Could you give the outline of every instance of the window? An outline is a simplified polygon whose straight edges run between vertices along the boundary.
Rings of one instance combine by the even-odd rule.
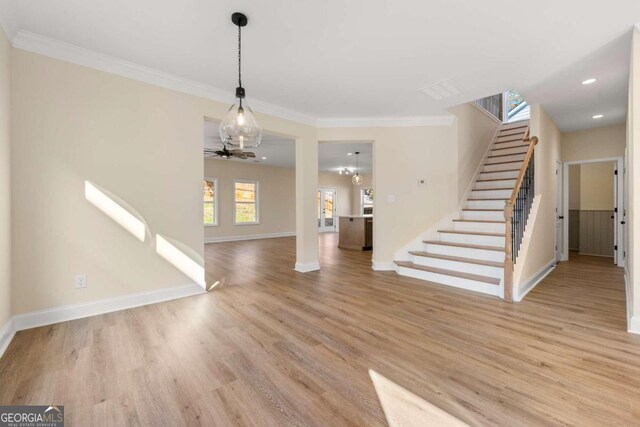
[[[373,188],[361,188],[361,214],[373,214]]]
[[[204,213],[203,217],[205,226],[213,226],[218,225],[217,198],[217,178],[205,178],[203,182],[204,183],[203,190],[203,203]]]
[[[234,224],[238,225],[247,224],[259,224],[258,199],[258,182],[246,181],[236,181],[234,184]]]

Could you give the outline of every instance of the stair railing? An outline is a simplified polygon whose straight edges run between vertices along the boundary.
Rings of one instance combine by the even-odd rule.
[[[513,276],[514,266],[519,252],[528,218],[535,194],[535,161],[534,152],[538,139],[536,136],[529,138],[529,128],[527,128],[523,141],[529,144],[523,163],[511,196],[506,202],[504,210],[505,224],[505,251],[504,274],[504,299],[508,301],[513,301]]]

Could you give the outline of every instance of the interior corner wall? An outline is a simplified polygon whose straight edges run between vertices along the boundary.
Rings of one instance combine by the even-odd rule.
[[[229,160],[204,158],[204,178],[217,178],[218,182],[217,208],[218,226],[204,226],[205,242],[219,239],[286,234],[294,234],[296,226],[295,217],[296,202],[295,187],[295,169],[263,165]],[[234,186],[234,180],[258,181],[258,202],[259,224],[234,225],[233,220]]]
[[[449,111],[457,117],[457,130],[458,150],[457,167],[459,172],[458,185],[458,201],[462,202],[468,187],[474,178],[478,167],[492,141],[492,138],[499,125],[497,121],[491,118],[488,113],[485,113],[472,103],[466,103],[449,109]]]
[[[527,224],[527,235],[531,226],[531,236],[535,236],[535,243],[529,244],[526,251],[522,250],[519,255],[514,268],[514,287],[520,292],[555,259],[555,251],[556,191],[557,187],[556,174],[556,163],[560,158],[561,133],[556,125],[540,105],[531,106],[530,135],[538,137],[539,141],[535,149],[535,193],[540,202],[534,219]]]
[[[320,141],[373,141],[373,171],[374,203],[373,240],[374,238],[373,259],[375,264],[393,263],[395,252],[418,236],[422,232],[458,207],[457,198],[458,180],[456,167],[457,161],[457,150],[455,126],[433,126],[381,128],[318,128],[318,136]],[[418,185],[418,179],[425,179],[426,183],[423,187]]]
[[[194,282],[155,253],[155,238],[157,234],[171,240],[192,259],[203,266],[204,239],[202,226],[203,122],[205,117],[221,120],[229,105],[18,49],[11,49],[11,151],[12,209],[12,306],[14,315],[39,310],[164,289]],[[317,131],[315,127],[256,113],[264,130],[296,138],[296,217],[296,263],[313,266],[318,264],[317,203]],[[143,244],[87,201],[83,194],[86,179],[125,202],[146,221],[147,237]],[[87,289],[76,289],[73,283],[78,273],[87,274]]]
[[[627,141],[626,145],[627,151],[626,198],[625,202],[627,214],[626,218],[625,237],[627,253],[626,267],[628,290],[628,295],[631,302],[628,306],[629,330],[640,334],[640,276],[636,272],[640,262],[640,239],[635,236],[635,231],[640,223],[640,211],[635,204],[635,189],[640,187],[640,31],[636,26],[633,31],[632,40],[628,104],[627,129]]]
[[[1,27],[0,28],[0,330],[12,316],[11,299],[11,195],[10,140],[10,69],[11,47]]]

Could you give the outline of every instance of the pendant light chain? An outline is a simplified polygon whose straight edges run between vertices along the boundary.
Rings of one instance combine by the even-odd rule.
[[[242,87],[241,74],[241,26],[238,26],[238,75],[239,87]]]

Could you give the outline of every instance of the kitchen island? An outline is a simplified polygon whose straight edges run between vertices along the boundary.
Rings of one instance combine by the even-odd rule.
[[[338,247],[343,249],[362,250],[369,250],[373,249],[372,234],[373,215],[352,215],[348,216],[339,216],[339,240]]]

